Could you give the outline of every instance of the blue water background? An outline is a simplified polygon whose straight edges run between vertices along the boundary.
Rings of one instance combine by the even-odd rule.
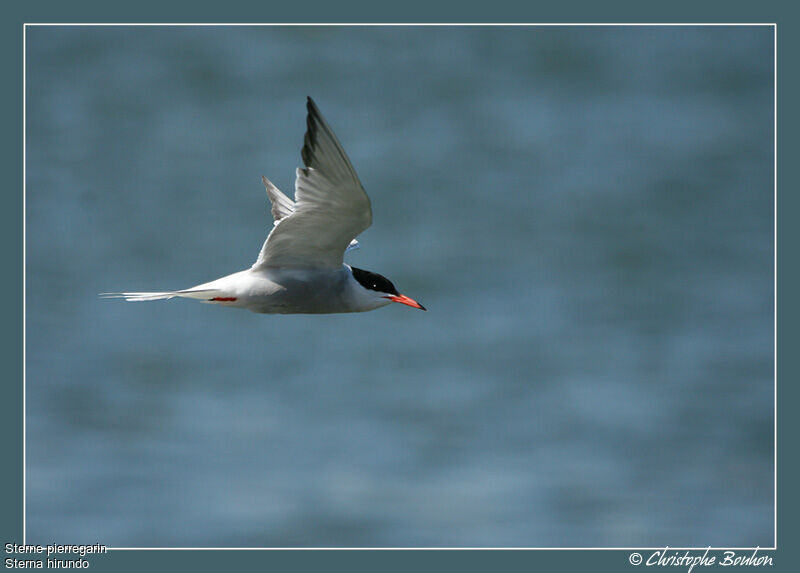
[[[110,546],[527,546],[768,546],[773,544],[773,29],[760,27],[34,27],[27,29],[27,542],[105,543]],[[397,304],[371,313],[321,316],[267,316],[180,301],[134,304],[98,299],[100,291],[182,289],[252,265],[271,224],[260,174],[291,194],[305,123],[305,95],[313,96],[342,141],[373,201],[374,223],[347,262],[386,275],[404,292],[429,307],[427,314]]]

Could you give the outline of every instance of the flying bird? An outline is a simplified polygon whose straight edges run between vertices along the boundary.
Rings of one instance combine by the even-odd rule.
[[[347,265],[343,259],[345,251],[359,246],[355,238],[372,224],[371,203],[347,155],[313,100],[307,97],[307,128],[301,155],[305,167],[296,169],[295,200],[290,199],[266,178],[262,177],[270,203],[274,224],[255,262],[250,268],[189,288],[177,291],[102,293],[105,298],[121,298],[127,301],[152,301],[179,297],[229,307],[246,309],[258,313],[344,313],[374,310],[394,302],[425,310],[421,304],[399,292],[391,281],[382,275]]]

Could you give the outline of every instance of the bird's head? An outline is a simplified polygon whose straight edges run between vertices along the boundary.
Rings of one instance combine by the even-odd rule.
[[[367,292],[366,294],[381,303],[386,300],[403,304],[425,311],[426,308],[414,300],[407,296],[399,293],[391,281],[382,275],[353,267],[351,267],[353,277]]]

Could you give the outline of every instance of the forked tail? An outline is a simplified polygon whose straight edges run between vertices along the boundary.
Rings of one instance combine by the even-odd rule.
[[[179,297],[196,299],[201,300],[213,300],[218,291],[214,289],[209,289],[195,290],[189,289],[187,290],[156,292],[132,292],[110,293],[101,293],[99,297],[109,299],[122,299],[126,301],[133,302],[163,300]]]

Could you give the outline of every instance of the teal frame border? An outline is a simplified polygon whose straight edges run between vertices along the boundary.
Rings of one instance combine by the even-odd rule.
[[[777,131],[777,302],[776,339],[778,387],[777,413],[778,433],[777,550],[758,553],[772,557],[774,571],[788,570],[794,563],[786,548],[788,540],[795,538],[797,497],[790,484],[798,483],[795,436],[798,417],[788,411],[797,401],[798,364],[795,356],[797,304],[785,294],[798,291],[797,258],[794,251],[798,232],[792,221],[799,200],[796,192],[797,106],[783,103],[800,101],[797,84],[798,22],[785,3],[733,1],[652,3],[625,1],[598,3],[572,0],[548,5],[520,5],[504,0],[472,8],[456,2],[439,6],[412,0],[399,7],[359,1],[348,4],[309,1],[298,6],[241,0],[202,5],[198,2],[157,3],[151,0],[116,5],[96,0],[73,2],[47,0],[5,7],[0,42],[6,73],[12,78],[10,87],[3,91],[3,154],[5,180],[1,226],[3,259],[10,271],[2,282],[3,362],[6,372],[0,431],[3,438],[3,465],[0,476],[3,494],[0,498],[0,540],[4,543],[22,543],[23,491],[23,278],[23,23],[275,22],[342,23],[373,22],[484,23],[777,23],[778,118]],[[89,559],[91,567],[109,571],[231,570],[251,565],[300,571],[326,569],[395,571],[457,569],[469,571],[547,567],[562,570],[632,570],[627,550],[413,550],[409,551],[359,550],[117,550]],[[639,550],[646,558],[654,550]]]

